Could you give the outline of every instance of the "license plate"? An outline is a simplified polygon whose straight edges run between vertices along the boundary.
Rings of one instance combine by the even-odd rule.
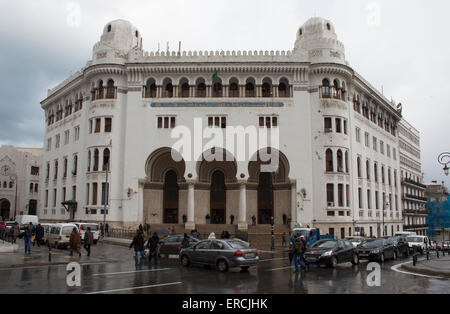
[[[245,257],[253,257],[254,255],[254,253],[247,253],[246,252]]]

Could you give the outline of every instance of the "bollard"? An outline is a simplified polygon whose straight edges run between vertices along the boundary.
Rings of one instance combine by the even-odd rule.
[[[437,259],[439,259],[439,250],[437,247],[436,251],[437,255]]]
[[[428,249],[426,253],[427,260],[430,260],[430,256],[429,251]]]
[[[48,255],[49,253],[48,258],[49,262],[51,262],[51,257],[52,259],[51,254],[52,256],[51,251],[51,246],[49,242],[48,245],[49,252]]]

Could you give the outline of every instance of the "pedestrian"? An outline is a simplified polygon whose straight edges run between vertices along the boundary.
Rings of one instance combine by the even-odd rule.
[[[109,237],[109,225],[110,224],[106,223],[105,228],[105,232],[107,237]]]
[[[43,227],[39,224],[38,225],[35,229],[35,238],[33,242],[33,248],[37,242],[38,247],[40,247],[40,245],[42,242],[44,235],[44,231]]]
[[[188,248],[190,247],[190,243],[189,238],[186,232],[184,235],[184,237],[182,241],[181,246],[182,250],[184,248]]]
[[[17,237],[19,236],[20,232],[20,228],[18,223],[16,222],[15,222],[12,228],[13,243],[16,243]]]
[[[300,271],[299,266],[303,267],[301,268],[306,268],[306,266],[303,259],[303,255],[305,247],[304,248],[304,243],[299,237],[295,237],[293,249],[293,256],[295,268],[295,272],[299,272]]]
[[[144,250],[144,238],[142,232],[138,229],[137,232],[132,242],[129,247],[129,249],[133,248],[134,246],[135,254],[135,265],[138,270],[141,266],[141,260],[143,263],[145,257]]]
[[[32,224],[30,221],[29,225],[26,226],[24,233],[25,250],[25,254],[31,254],[31,242],[33,234],[32,229]]]
[[[6,236],[6,228],[7,230],[6,220],[7,219],[3,218],[0,224],[0,239],[5,240]]]
[[[104,228],[103,223],[100,223],[100,228],[101,236],[104,237]]]
[[[257,220],[255,216],[252,216],[252,222],[253,226],[256,226],[256,220]]]
[[[234,223],[235,218],[234,215],[231,215],[230,218],[230,224],[233,225]]]
[[[216,237],[214,232],[213,232],[209,235],[208,240],[216,240]]]
[[[84,248],[87,252],[87,256],[89,257],[91,253],[91,247],[93,244],[93,234],[90,227],[88,227],[86,232],[85,233],[84,244]]]
[[[78,253],[81,258],[81,250],[80,252],[81,246],[81,237],[76,227],[74,227],[72,232],[70,236],[69,242],[70,246],[70,256],[74,256],[73,255],[74,252]]]
[[[283,224],[286,225],[287,223],[287,218],[286,214],[283,214]]]
[[[156,267],[158,263],[159,251],[158,252],[159,245],[159,241],[160,241],[157,233],[155,232],[151,238],[149,240],[147,244],[147,248],[149,249],[149,266],[150,268],[152,259],[156,260],[155,261],[155,267]]]
[[[286,247],[287,246],[286,239],[286,233],[284,232],[282,236],[282,247]]]
[[[144,232],[144,229],[141,223],[139,226],[139,230],[143,232]]]

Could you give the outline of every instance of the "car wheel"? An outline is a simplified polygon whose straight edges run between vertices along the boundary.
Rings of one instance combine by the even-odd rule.
[[[384,263],[385,259],[385,256],[383,252],[382,254],[381,254],[379,259],[380,263]]]
[[[396,252],[398,251],[394,251],[393,254],[393,259],[394,261],[397,260],[398,253]]]
[[[336,268],[338,263],[337,260],[337,259],[334,255],[331,259],[330,266],[332,268]]]
[[[189,267],[190,263],[189,257],[187,255],[183,255],[181,259],[181,264],[185,267]]]
[[[358,265],[359,263],[359,256],[356,254],[354,254],[351,262],[353,265]]]
[[[217,263],[217,267],[219,271],[225,273],[223,272],[227,272],[229,267],[227,262],[224,260],[219,260]]]

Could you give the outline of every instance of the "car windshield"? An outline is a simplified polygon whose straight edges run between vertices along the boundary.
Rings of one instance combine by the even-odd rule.
[[[306,238],[310,236],[310,231],[308,230],[294,230],[293,235],[296,236],[300,237],[303,236]]]
[[[358,238],[349,238],[348,241],[355,243],[361,243],[363,240],[364,239]]]
[[[229,241],[227,242],[230,247],[234,249],[246,249],[250,248],[243,242],[234,240],[233,241]]]
[[[310,247],[313,248],[332,248],[336,247],[336,241],[332,241],[328,240],[326,241],[320,241],[315,243]]]
[[[87,231],[88,228],[92,229],[90,230],[92,231],[96,231],[98,230],[98,226],[96,225],[91,225],[83,224],[82,226],[82,230],[85,231]]]
[[[378,240],[373,240],[364,242],[362,245],[362,247],[367,248],[371,248],[383,246],[383,240],[381,239],[376,239]]]
[[[74,228],[75,227],[68,226],[67,227],[63,227],[62,232],[63,235],[70,235],[72,232]]]
[[[423,239],[419,237],[408,237],[407,240],[407,242],[423,242]]]

